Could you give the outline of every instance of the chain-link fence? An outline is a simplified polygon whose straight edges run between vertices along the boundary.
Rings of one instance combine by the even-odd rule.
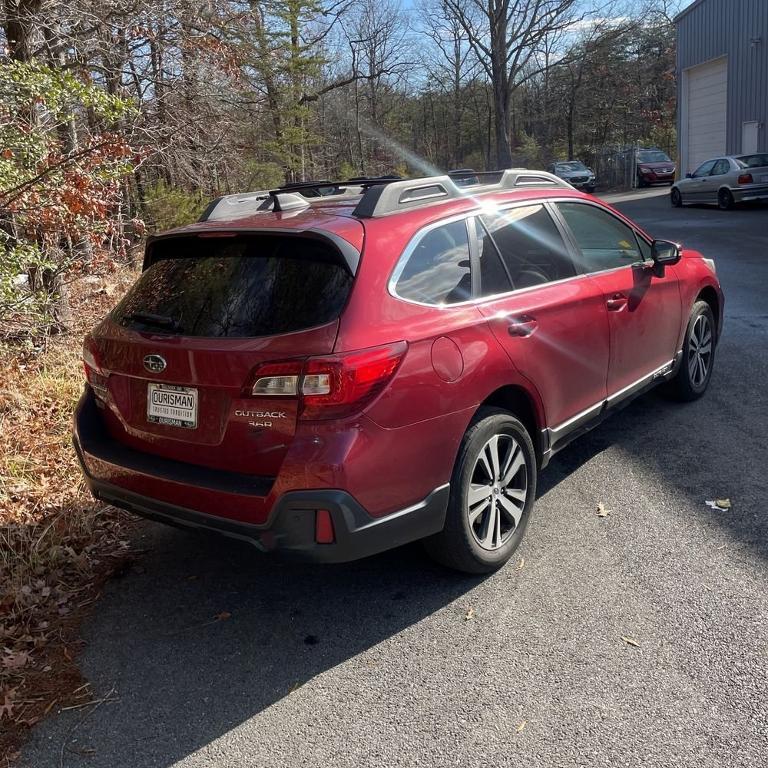
[[[585,157],[584,161],[594,170],[599,188],[611,188],[629,189],[635,186],[636,165],[635,161],[636,151],[634,147],[624,148],[605,148]]]
[[[637,186],[637,173],[636,152],[643,147],[630,145],[622,147],[609,147],[593,152],[586,152],[579,158],[594,170],[599,188],[604,189],[630,189]],[[670,155],[675,150],[671,147],[657,145],[653,148],[660,149]]]

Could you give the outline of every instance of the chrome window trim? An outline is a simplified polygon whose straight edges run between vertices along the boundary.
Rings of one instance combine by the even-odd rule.
[[[397,262],[389,279],[387,289],[391,296],[407,303],[435,308],[451,308],[472,303],[473,299],[461,302],[446,304],[438,304],[422,302],[399,295],[396,290],[396,285],[409,259],[424,236],[435,229],[459,221],[464,221],[470,259],[471,278],[475,280],[472,274],[472,247],[468,219],[475,214],[464,212],[430,223],[416,232],[408,242]]]
[[[401,296],[396,289],[396,284],[404,269],[405,265],[423,236],[437,227],[464,219],[466,225],[471,257],[473,256],[473,234],[470,228],[470,220],[482,214],[484,209],[481,205],[469,211],[448,217],[426,225],[415,233],[406,245],[393,270],[388,283],[387,290],[392,297],[409,304],[441,310],[477,305],[553,285],[585,277],[587,273],[579,274],[560,280],[486,296],[474,297],[465,301],[448,304],[437,304],[419,301]],[[508,202],[503,202],[497,206],[499,211],[503,211],[538,205],[546,209],[562,236],[566,246],[570,245],[560,230],[558,222],[546,205],[550,198]],[[476,264],[473,260],[472,267],[476,271]],[[574,198],[561,198],[568,200]]]
[[[406,298],[398,294],[395,287],[408,259],[412,254],[421,238],[430,231],[440,226],[464,219],[466,225],[470,248],[470,259],[472,255],[473,234],[470,229],[469,220],[482,214],[484,210],[483,206],[479,206],[469,211],[444,218],[426,225],[415,233],[407,243],[393,270],[387,285],[388,293],[394,298],[412,305],[444,310],[483,304],[520,294],[593,276],[603,275],[629,268],[647,267],[653,262],[641,261],[593,272],[582,272],[570,277],[537,285],[487,296],[474,297],[465,301],[448,304],[435,304]],[[566,246],[571,250],[577,247],[570,230],[554,204],[561,202],[572,202],[593,207],[611,216],[634,232],[635,236],[643,239],[650,248],[653,242],[634,226],[615,214],[609,209],[591,200],[571,197],[554,196],[538,199],[499,203],[497,207],[499,211],[503,211],[540,204],[548,211],[563,239]],[[473,271],[476,265],[472,262]]]

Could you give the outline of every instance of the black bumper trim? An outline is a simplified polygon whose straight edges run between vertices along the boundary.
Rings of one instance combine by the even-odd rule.
[[[449,484],[440,486],[420,502],[405,509],[380,518],[372,518],[349,493],[339,490],[321,490],[288,492],[279,499],[267,525],[256,525],[203,513],[146,497],[87,476],[88,486],[98,499],[146,518],[178,527],[211,531],[248,542],[264,552],[277,551],[307,560],[322,562],[345,562],[369,556],[438,533],[444,525],[449,495]],[[332,544],[317,544],[314,538],[316,509],[328,509],[333,519],[336,541]]]
[[[171,459],[133,449],[114,440],[105,428],[92,391],[87,386],[75,411],[75,445],[83,462],[82,453],[98,460],[143,474],[169,481],[223,492],[267,497],[274,483],[275,477],[253,475],[211,468]]]

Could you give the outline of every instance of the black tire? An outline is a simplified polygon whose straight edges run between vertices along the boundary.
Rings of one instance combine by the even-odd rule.
[[[649,186],[649,184],[642,176],[638,175],[638,188],[644,188],[648,186]]]
[[[678,208],[682,207],[683,203],[682,196],[678,188],[672,187],[670,194],[670,200],[672,206]]]
[[[593,194],[595,191],[596,187],[594,186],[587,186],[585,189],[588,194]]]
[[[705,393],[710,381],[714,364],[717,336],[717,331],[712,310],[707,302],[700,300],[695,303],[690,316],[684,340],[682,359],[675,377],[670,381],[670,393],[679,401],[694,401]],[[697,354],[697,350],[705,346],[709,342],[709,353],[699,355],[706,366],[705,376],[700,377],[701,369],[696,367],[693,361]],[[708,332],[708,339],[706,333],[702,333],[702,324]]]
[[[449,568],[473,574],[491,573],[505,564],[517,548],[523,536],[535,499],[537,476],[536,456],[531,439],[524,425],[509,412],[494,408],[481,408],[469,426],[462,440],[451,480],[450,496],[444,530],[424,541],[425,546],[431,557]],[[507,485],[502,488],[501,482],[489,478],[489,496],[484,500],[480,499],[472,510],[469,501],[470,490],[482,493],[483,483],[475,482],[483,471],[481,451],[487,459],[493,437],[497,438],[499,465],[507,464],[510,471],[520,455],[525,464],[513,474]],[[504,509],[514,502],[509,494],[520,494],[519,483],[524,489],[524,496],[515,506],[520,515],[516,522]],[[471,512],[475,515],[474,523],[469,522]],[[485,539],[487,546],[480,544],[480,538]],[[484,511],[477,511],[484,502]]]
[[[718,207],[722,210],[731,210],[734,206],[734,199],[732,193],[727,189],[722,189],[718,191]]]

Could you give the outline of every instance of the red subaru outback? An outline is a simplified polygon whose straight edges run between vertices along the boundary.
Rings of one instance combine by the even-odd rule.
[[[143,274],[120,303],[84,341],[87,385],[76,412],[74,442],[91,490],[97,498],[155,520],[216,531],[254,543],[260,550],[293,552],[321,561],[348,561],[422,538],[437,560],[467,572],[487,572],[502,565],[520,543],[535,499],[537,475],[554,453],[631,398],[664,381],[684,401],[702,396],[710,380],[723,314],[723,298],[712,261],[669,242],[655,240],[610,207],[544,172],[512,170],[457,186],[449,177],[314,185],[215,200],[200,222],[154,238],[147,245]]]

